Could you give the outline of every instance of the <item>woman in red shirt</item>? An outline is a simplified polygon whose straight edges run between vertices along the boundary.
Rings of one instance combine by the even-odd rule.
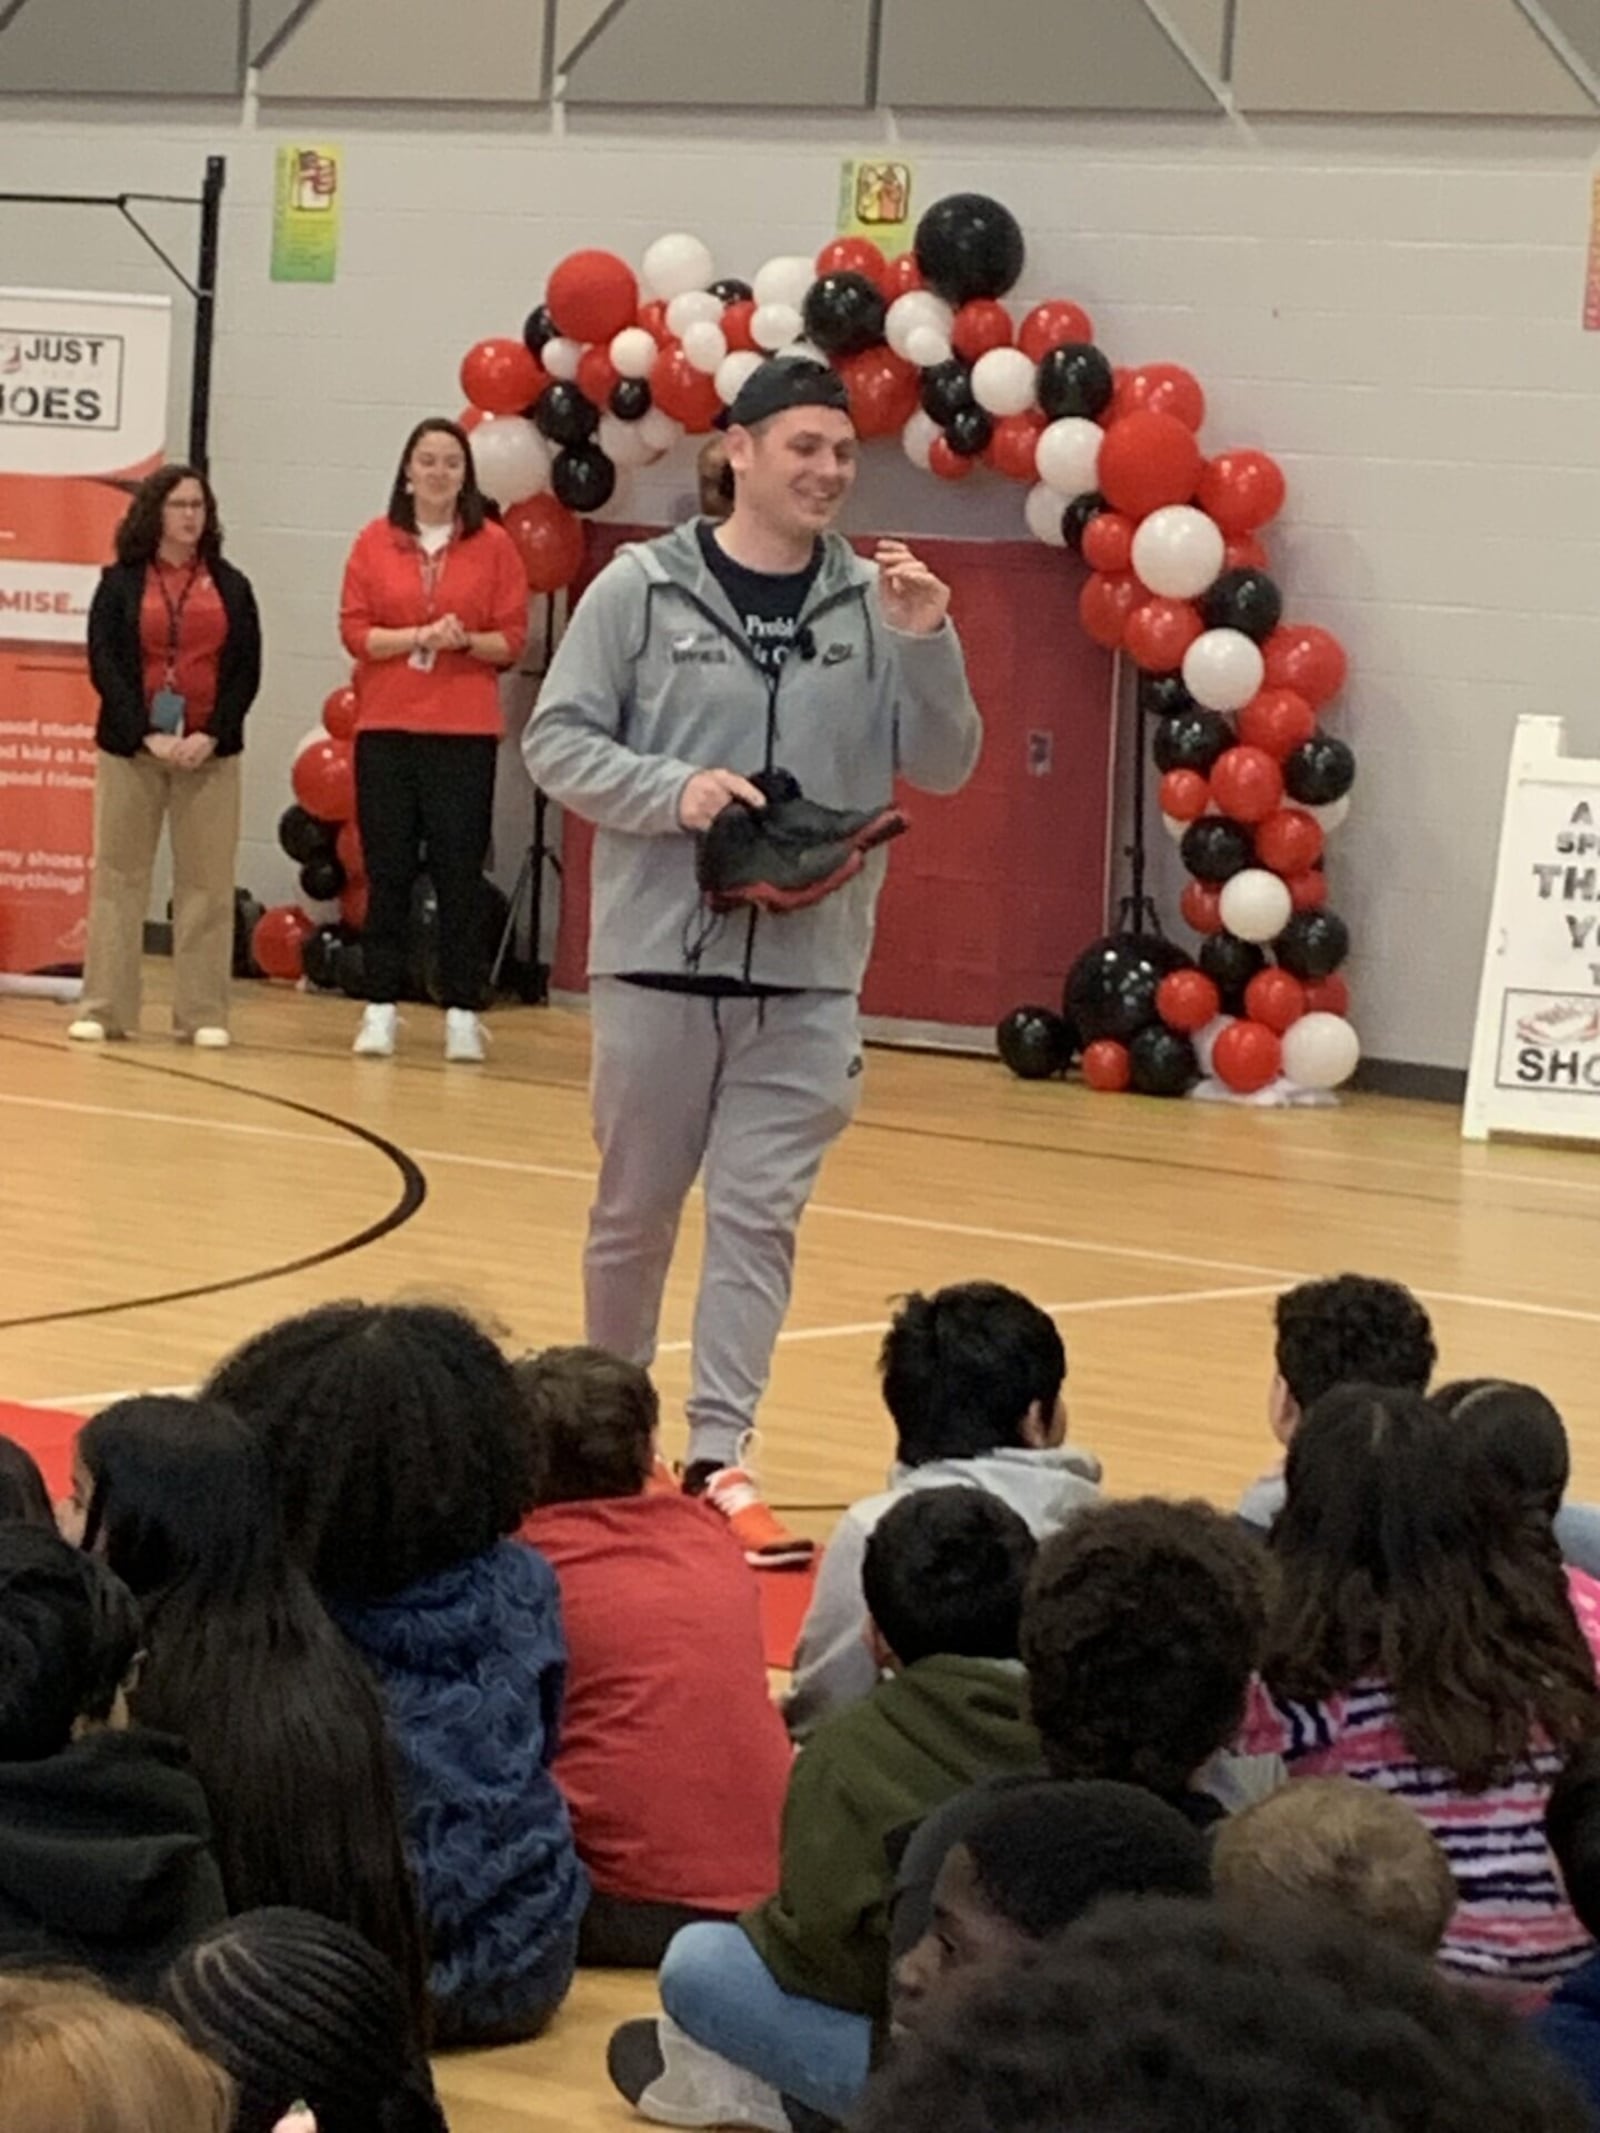
[[[163,821],[170,825],[173,874],[173,1027],[179,1038],[210,1049],[228,1045],[228,991],[234,940],[234,870],[240,826],[240,768],[244,718],[260,686],[261,640],[255,599],[247,578],[223,559],[215,499],[203,474],[177,463],[157,470],[136,489],[116,537],[116,563],[103,572],[87,620],[90,674],[102,701],[97,730],[93,865],[83,1000],[68,1036],[87,1043],[132,1035],[139,1023],[143,929]]]
[[[519,657],[526,633],[527,579],[514,542],[492,518],[477,484],[468,437],[455,422],[432,418],[416,425],[402,455],[387,513],[359,533],[345,568],[340,633],[357,666],[356,780],[359,824],[370,891],[364,941],[368,1004],[354,1043],[357,1054],[387,1057],[395,1048],[397,1000],[404,984],[412,892],[424,859],[437,892],[447,1060],[481,1061],[486,1040],[476,1011],[483,994],[483,874],[490,843],[496,755],[503,730],[497,673]]]

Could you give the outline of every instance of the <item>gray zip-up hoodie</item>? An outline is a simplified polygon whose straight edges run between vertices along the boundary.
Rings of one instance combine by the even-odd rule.
[[[816,906],[780,915],[707,921],[696,882],[694,841],[678,823],[681,791],[696,770],[721,767],[747,774],[775,765],[794,773],[807,797],[829,806],[863,809],[888,803],[896,775],[925,790],[948,794],[964,785],[978,757],[982,729],[952,625],[923,637],[890,630],[877,600],[875,567],[859,559],[842,536],[831,533],[799,627],[812,655],[793,652],[771,683],[751,655],[740,619],[704,559],[693,522],[659,538],[622,549],[578,601],[522,740],[529,773],[559,803],[596,825],[589,966],[591,975],[700,973],[780,986],[858,991],[867,959],[886,854],[874,852],[854,880]]]
[[[783,1710],[793,1736],[804,1739],[828,1714],[871,1693],[878,1676],[863,1637],[868,1617],[860,1581],[867,1540],[880,1519],[908,1492],[933,1487],[967,1485],[987,1489],[1016,1510],[1039,1540],[1047,1537],[1077,1511],[1099,1499],[1100,1461],[1083,1448],[1067,1444],[1052,1448],[1001,1447],[973,1457],[942,1459],[892,1470],[890,1488],[847,1507],[828,1540],[794,1660],[793,1684]]]

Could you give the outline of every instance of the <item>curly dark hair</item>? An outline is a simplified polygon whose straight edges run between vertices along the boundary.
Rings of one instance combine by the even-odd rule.
[[[460,424],[446,417],[429,417],[416,424],[405,442],[391,489],[387,512],[390,523],[414,535],[418,530],[414,503],[409,486],[408,469],[413,452],[425,436],[436,433],[451,436],[464,453],[464,477],[456,508],[464,538],[479,533],[490,516],[498,516],[479,486],[470,438]]]
[[[1478,1447],[1462,1441],[1458,1428],[1420,1393],[1353,1385],[1327,1394],[1301,1422],[1287,1454],[1286,1502],[1271,1535],[1279,1583],[1260,1670],[1273,1693],[1293,1701],[1315,1701],[1374,1678],[1389,1685],[1406,1745],[1417,1761],[1445,1768],[1468,1791],[1481,1790],[1525,1764],[1541,1739],[1564,1748],[1600,1732],[1600,1697],[1593,1659],[1574,1615],[1558,1553]]]
[[[1143,1499],[1089,1506],[1043,1543],[1024,1601],[1020,1651],[1028,1673],[1031,1711],[1054,1777],[1119,1779],[1171,1798],[1183,1794],[1200,1768],[1238,1733],[1265,1626],[1269,1561],[1258,1537],[1205,1503]]]
[[[885,1403],[896,1426],[899,1458],[906,1465],[974,1456],[1020,1443],[1023,1419],[1035,1404],[1047,1420],[1054,1412],[1068,1368],[1064,1345],[1056,1323],[1024,1294],[995,1282],[970,1282],[904,1297],[884,1338],[878,1360]]]
[[[604,1350],[582,1345],[549,1348],[514,1365],[541,1474],[537,1500],[540,1505],[639,1495],[649,1475],[659,1412],[658,1396],[647,1371]]]
[[[1036,1551],[1034,1536],[1018,1513],[998,1497],[981,1488],[955,1484],[910,1490],[891,1506],[867,1537],[861,1572],[862,1591],[869,1615],[898,1661],[905,1666],[934,1655],[1016,1659],[1022,1597]]]
[[[1191,1899],[1143,1897],[1107,1901],[1042,1951],[974,1982],[937,2025],[907,2041],[873,2082],[853,2123],[860,2133],[1036,2133],[1191,2133],[1215,2127],[1235,2133],[1460,2133],[1581,2133],[1588,2116],[1573,2088],[1511,2015],[1440,1981],[1426,1962],[1344,1921],[1271,1912],[1253,1917]]]
[[[325,1595],[358,1602],[387,1598],[419,1580],[476,1556],[515,1530],[534,1500],[537,1476],[523,1406],[511,1365],[493,1340],[463,1312],[435,1305],[338,1302],[284,1320],[244,1344],[213,1373],[205,1397],[224,1402],[263,1431],[290,1546]]]
[[[1429,1317],[1413,1294],[1401,1284],[1390,1280],[1347,1274],[1304,1283],[1276,1299],[1276,1368],[1302,1412],[1334,1387],[1357,1382],[1425,1392],[1437,1361],[1437,1350]]]
[[[1566,1428],[1555,1405],[1534,1386],[1492,1379],[1455,1380],[1433,1391],[1431,1402],[1452,1421],[1459,1435],[1476,1446],[1529,1508],[1552,1520],[1559,1510],[1570,1479],[1570,1450]]]
[[[51,1527],[21,1522],[0,1525],[0,1761],[28,1761],[53,1756],[66,1747],[78,1718],[105,1723],[132,1666],[142,1636],[138,1606],[124,1584],[103,1563],[72,1548]]]
[[[145,565],[154,559],[163,534],[163,506],[174,489],[187,479],[199,483],[205,500],[205,519],[198,550],[200,557],[210,563],[222,555],[223,536],[215,496],[206,474],[186,463],[171,463],[156,470],[139,483],[115,535],[116,560],[122,565]]]

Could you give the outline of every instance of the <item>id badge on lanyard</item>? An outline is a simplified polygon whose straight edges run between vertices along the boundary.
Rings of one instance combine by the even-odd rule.
[[[431,554],[419,551],[419,562],[427,619],[430,623],[434,620],[435,597],[451,544],[447,542],[443,548]],[[432,672],[438,655],[435,649],[418,645],[408,655],[408,664],[412,669],[424,673]]]
[[[202,566],[197,559],[190,569],[187,580],[178,599],[174,601],[158,565],[156,573],[158,585],[168,612],[169,629],[162,688],[152,696],[150,708],[151,721],[156,731],[170,735],[179,735],[183,732],[186,710],[186,697],[176,689],[178,655],[183,613],[194,590]]]

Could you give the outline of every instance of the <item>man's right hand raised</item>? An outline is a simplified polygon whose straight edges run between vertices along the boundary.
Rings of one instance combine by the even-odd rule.
[[[694,833],[705,831],[730,802],[736,800],[758,809],[766,805],[764,795],[747,779],[727,769],[711,769],[692,774],[683,788],[679,803],[679,820],[685,830]]]

